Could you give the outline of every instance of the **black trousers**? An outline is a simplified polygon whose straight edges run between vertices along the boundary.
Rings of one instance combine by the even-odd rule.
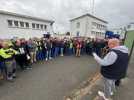
[[[20,67],[22,70],[26,68],[25,67],[27,64],[27,59],[26,54],[21,54],[23,55],[16,55],[15,59],[17,63]]]
[[[119,79],[115,81],[115,86],[118,86],[116,87],[120,86],[121,82],[121,79]]]

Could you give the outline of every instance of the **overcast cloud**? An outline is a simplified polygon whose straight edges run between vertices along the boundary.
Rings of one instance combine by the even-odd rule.
[[[0,0],[0,9],[3,10],[19,13],[29,15],[40,17],[45,19],[45,18],[54,20],[55,21],[54,28],[57,32],[58,31],[62,32],[69,31],[70,27],[69,24],[69,20],[72,18],[79,16],[88,12],[91,13],[91,1],[89,0]],[[134,7],[134,0],[95,0],[95,15],[98,17],[102,18],[107,21],[109,22],[109,28],[114,28],[126,25],[127,24],[130,22],[134,22],[134,15],[133,11]]]

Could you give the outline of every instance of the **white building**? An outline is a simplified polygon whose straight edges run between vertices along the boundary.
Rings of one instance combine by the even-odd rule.
[[[127,30],[129,31],[133,31],[134,29],[134,23],[129,23],[131,24],[127,25]]]
[[[70,19],[71,25],[71,32],[72,36],[77,37],[92,37],[97,38],[95,37],[100,38],[104,38],[106,30],[107,30],[107,24],[109,23],[101,19],[89,14],[84,14],[86,15],[83,15],[79,17],[75,18],[71,20]]]
[[[55,21],[43,19],[35,17],[24,15],[13,13],[5,11],[0,11],[0,38],[10,38],[14,37],[27,38],[27,39],[33,37],[42,37],[43,35],[44,34],[49,33],[51,34],[53,30],[52,26],[54,22]]]

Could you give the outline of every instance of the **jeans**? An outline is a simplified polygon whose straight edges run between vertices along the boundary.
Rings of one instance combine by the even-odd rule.
[[[81,48],[81,54],[84,54],[85,50],[85,48]]]
[[[55,57],[57,57],[59,54],[59,47],[55,47],[54,56]]]
[[[0,80],[4,78],[3,77],[5,70],[5,63],[4,62],[0,62]]]
[[[44,58],[43,52],[41,51],[37,51],[36,58],[38,60],[43,60]]]
[[[51,59],[51,50],[47,50],[46,53],[46,59]]]
[[[2,70],[6,67],[5,66],[4,62],[0,62],[0,70]]]
[[[51,57],[54,57],[55,48],[53,46],[51,49]]]
[[[64,48],[60,48],[60,55],[63,55]]]
[[[72,55],[73,53],[73,48],[69,48],[69,55]]]

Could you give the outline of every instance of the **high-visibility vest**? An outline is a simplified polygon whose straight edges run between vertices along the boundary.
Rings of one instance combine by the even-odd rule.
[[[1,48],[0,51],[0,56],[5,59],[12,58],[13,56],[18,54],[19,53],[15,50],[11,48],[7,49]]]

